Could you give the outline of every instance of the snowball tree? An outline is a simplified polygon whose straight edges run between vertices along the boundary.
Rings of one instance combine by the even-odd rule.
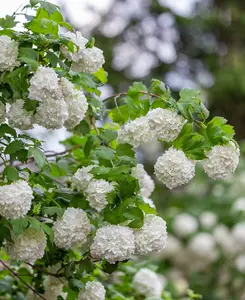
[[[1,263],[3,270],[1,281],[5,283],[5,295],[13,295],[13,299],[22,299],[27,294],[28,299],[135,299],[154,297],[169,299],[163,291],[161,280],[156,280],[156,274],[146,268],[139,269],[132,280],[127,282],[129,289],[125,290],[125,285],[112,285],[109,275],[135,256],[145,256],[163,251],[167,243],[166,223],[157,213],[150,197],[154,189],[154,182],[136,158],[137,147],[146,142],[157,139],[164,144],[166,151],[158,158],[154,167],[156,178],[170,189],[186,184],[195,176],[195,165],[200,162],[208,176],[214,179],[222,179],[234,172],[238,164],[239,149],[233,137],[235,132],[223,117],[215,117],[210,120],[208,109],[202,104],[198,90],[182,89],[178,100],[173,99],[169,88],[158,79],[152,79],[149,88],[140,82],[133,83],[127,91],[114,95],[107,99],[100,100],[100,87],[107,82],[107,73],[103,70],[104,58],[102,50],[95,47],[94,39],[87,39],[73,29],[64,19],[57,6],[45,1],[33,0],[20,11],[0,20],[0,155],[1,159],[0,202],[0,223]],[[65,127],[71,134],[62,144],[66,147],[63,152],[43,151],[43,142],[35,138],[30,132],[36,124],[53,131]],[[27,21],[17,26],[22,30],[15,30],[17,23],[16,18],[19,14],[24,15]],[[188,291],[189,299],[198,296]]]

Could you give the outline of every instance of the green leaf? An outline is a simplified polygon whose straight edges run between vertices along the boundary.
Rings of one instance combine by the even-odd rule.
[[[25,63],[34,69],[37,69],[39,65],[37,61],[34,60],[27,57],[19,57],[19,59],[20,61]]]
[[[115,263],[116,264],[111,264],[106,261],[104,263],[103,261],[102,268],[103,272],[108,273],[106,274],[111,274],[116,271],[119,266],[119,262]]]
[[[144,215],[141,209],[137,207],[128,207],[128,208],[124,210],[122,215],[128,220],[133,220],[127,225],[132,228],[141,228],[143,226],[144,222]]]
[[[166,90],[166,86],[165,83],[157,79],[154,79],[154,77],[151,81],[150,87],[149,89],[149,93],[151,93],[159,95],[165,95]]]
[[[76,126],[74,130],[75,133],[77,134],[81,134],[85,135],[89,133],[90,131],[90,127],[87,121],[86,120],[82,120],[79,125]]]
[[[0,247],[2,247],[2,245],[5,240],[5,239],[11,241],[11,233],[8,227],[4,226],[5,225],[1,223],[0,226],[1,226],[0,235]]]
[[[19,174],[17,170],[15,169],[17,168],[13,168],[13,167],[9,165],[7,166],[6,166],[3,172],[3,174],[7,179],[7,180],[11,182],[15,181],[19,179]]]
[[[122,165],[120,166],[114,167],[112,168],[100,166],[101,167],[94,167],[90,172],[90,173],[94,174],[96,178],[101,179],[106,179],[110,181],[120,181],[123,177],[124,179],[124,175],[130,174],[131,170],[130,166],[126,165]]]
[[[8,125],[6,124],[1,124],[0,127],[0,138],[4,137],[7,134],[12,136],[16,138],[17,136],[17,134],[15,130]]]
[[[33,100],[27,99],[26,101],[25,99],[24,108],[25,110],[29,112],[30,111],[31,111],[35,112],[37,108],[40,103],[41,102],[37,100]]]
[[[141,82],[134,82],[130,88],[128,90],[127,95],[130,96],[134,97],[134,96],[139,94],[142,91],[147,91],[147,89],[145,85]]]
[[[74,194],[69,204],[69,207],[80,208],[84,210],[85,210],[89,208],[89,203],[86,199],[86,198],[79,194]]]
[[[100,131],[102,131],[100,135],[100,138],[107,143],[111,142],[112,141],[116,140],[117,136],[117,131],[109,129],[103,129]]]
[[[116,149],[116,151],[119,157],[120,156],[128,156],[133,158],[135,157],[135,153],[133,149],[133,146],[132,146],[128,144],[119,144]]]
[[[49,2],[45,1],[39,1],[41,7],[46,10],[49,14],[50,15],[54,13],[58,10],[58,6]]]
[[[157,214],[155,208],[150,207],[150,205],[146,203],[142,202],[138,202],[137,205],[145,214],[152,214],[156,215]]]
[[[37,61],[39,56],[38,52],[35,50],[31,48],[25,47],[20,47],[19,50],[19,58],[24,57]]]
[[[42,228],[46,234],[47,234],[49,238],[51,243],[53,243],[54,238],[54,234],[52,229],[46,224],[44,223],[40,223]]]
[[[25,218],[29,221],[30,225],[30,227],[31,227],[35,229],[39,230],[41,226],[41,222],[35,218],[30,216],[26,216]]]
[[[99,147],[101,148],[95,150],[96,155],[100,158],[104,159],[105,160],[113,160],[115,156],[115,150],[104,146]]]
[[[24,148],[24,143],[20,140],[16,140],[12,142],[7,146],[6,147],[4,153],[7,154],[11,155]]]
[[[63,216],[64,212],[64,209],[56,206],[51,206],[47,207],[43,207],[42,209],[42,213],[44,214],[48,214],[46,215],[51,216],[57,215],[59,218]]]
[[[44,152],[37,148],[30,148],[28,153],[28,157],[34,157],[34,160],[36,164],[39,168],[42,168],[45,164],[46,160],[46,156],[45,156]]]
[[[24,232],[24,231],[27,227],[29,223],[28,219],[24,217],[24,218],[19,219],[15,220],[11,220],[10,222],[12,226],[12,229],[15,235],[18,236]]]
[[[107,83],[108,79],[108,73],[102,68],[100,69],[95,73],[94,74],[95,77],[103,84]]]
[[[66,27],[69,31],[73,31],[73,26],[70,24],[64,21],[62,21],[58,23],[61,27]]]
[[[58,58],[56,54],[50,51],[47,51],[47,58],[51,64],[52,67],[55,68],[56,68],[58,64],[60,59]]]
[[[72,78],[71,82],[72,81],[75,84],[83,88],[88,92],[90,93],[94,93],[99,96],[101,93],[97,88],[97,84],[96,80],[97,80],[95,76],[87,73],[82,73],[84,72],[79,73],[71,72]]]
[[[85,143],[84,153],[87,158],[89,156],[93,146],[95,139],[96,138],[92,135],[90,135],[87,140],[86,145]]]
[[[7,15],[6,16],[5,18],[0,18],[0,27],[4,28],[4,29],[8,28],[12,28],[15,27],[18,22],[16,21],[15,20],[15,16],[11,16]]]

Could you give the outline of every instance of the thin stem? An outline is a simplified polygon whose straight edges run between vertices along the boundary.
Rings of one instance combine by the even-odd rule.
[[[122,96],[127,95],[127,92],[123,92],[115,94],[114,94],[111,96],[103,100],[103,102],[106,102],[113,98],[117,97],[121,97]],[[163,97],[156,94],[147,92],[148,91],[139,91],[140,94],[143,94],[151,96],[157,98],[161,98]]]
[[[42,299],[44,300],[48,300],[45,298],[40,294],[32,287],[28,284],[15,272],[6,264],[1,260],[0,259],[1,264],[7,269],[17,278],[26,286]]]
[[[62,278],[59,278],[64,276],[58,274],[59,272],[59,271],[55,274],[56,273],[52,273],[42,269],[37,266],[33,265],[30,263],[25,263],[28,265],[34,269],[35,269],[50,276],[56,277],[57,279],[61,281],[61,283],[65,283],[60,279]]]

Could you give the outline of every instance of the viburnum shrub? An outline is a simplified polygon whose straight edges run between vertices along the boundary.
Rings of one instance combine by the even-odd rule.
[[[157,160],[154,167],[156,178],[170,189],[186,184],[195,176],[195,165],[200,162],[208,176],[214,179],[222,179],[234,172],[238,164],[239,148],[233,139],[234,131],[224,118],[218,117],[208,120],[209,112],[200,99],[198,90],[183,89],[177,102],[172,96],[169,88],[157,79],[152,79],[148,89],[142,82],[135,82],[128,90],[103,100],[99,99],[101,86],[107,82],[107,74],[102,67],[104,63],[103,51],[94,46],[94,39],[87,40],[69,24],[65,22],[57,6],[45,1],[32,0],[22,10],[26,20],[19,32],[15,30],[17,12],[0,20],[0,138],[1,173],[0,200],[1,229],[0,235],[3,271],[3,294],[12,296],[5,299],[22,299],[26,293],[29,299],[81,299],[85,300],[122,299],[172,299],[163,290],[163,283],[152,270],[140,268],[130,282],[126,273],[125,284],[112,284],[109,275],[135,256],[145,256],[163,251],[167,242],[166,222],[157,215],[154,204],[150,197],[154,189],[154,182],[136,158],[137,149],[142,143],[155,139],[165,144],[166,151]],[[43,151],[42,142],[23,130],[32,129],[35,124],[52,130],[64,127],[71,133],[69,138],[62,142],[65,147],[64,152]],[[200,297],[189,291],[188,299]]]

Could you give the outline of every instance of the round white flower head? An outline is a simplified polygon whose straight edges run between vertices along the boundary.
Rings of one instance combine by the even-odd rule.
[[[156,109],[149,111],[148,116],[147,114],[149,121],[149,125],[151,129],[156,137],[162,139],[167,142],[170,142],[176,139],[182,129],[182,128],[186,121],[182,116],[177,114],[177,112],[169,110],[168,109],[156,108]]]
[[[245,212],[245,197],[240,197],[236,199],[232,206],[232,210],[235,212]]]
[[[22,180],[18,180],[18,181],[12,183],[8,185],[0,186],[0,215],[4,216],[7,219],[17,219],[22,217],[25,216],[30,209],[32,200],[34,198],[32,189],[31,188],[26,181]]]
[[[150,214],[146,215],[144,220],[144,224],[141,229],[136,229],[134,233],[135,237],[136,253],[140,255],[146,255],[152,253],[158,253],[160,252],[166,247],[167,239],[166,223],[163,219],[159,217],[154,215]]]
[[[158,158],[156,163],[154,167],[157,178],[163,183],[170,189],[183,185],[187,183],[194,177],[195,173],[195,162],[187,158],[182,150],[178,150],[173,148],[168,149],[163,155]]]
[[[104,300],[105,298],[106,291],[104,287],[101,283],[97,281],[92,281],[94,282],[88,281],[85,286],[85,290],[81,290],[78,296],[78,300]]]
[[[13,242],[7,242],[6,245],[6,250],[10,257],[13,259],[26,262],[33,263],[38,259],[40,259],[44,256],[46,245],[46,238],[45,234],[43,230],[31,228],[30,227],[26,229],[25,229],[23,233],[16,238]]]
[[[233,228],[231,234],[232,232],[232,235],[235,240],[236,245],[239,250],[244,250],[245,248],[245,222],[240,222],[242,223],[237,223]]]
[[[105,62],[102,50],[96,47],[88,48],[86,48],[86,44],[89,43],[87,39],[83,37],[81,33],[77,31],[75,35],[75,33],[68,33],[64,34],[65,37],[69,39],[80,48],[77,51],[76,48],[74,53],[69,52],[67,48],[68,47],[62,47],[61,50],[64,56],[68,59],[72,61],[73,61],[71,69],[76,72],[86,72],[92,74],[99,70],[103,65]]]
[[[211,234],[207,233],[201,232],[192,238],[188,245],[188,249],[192,255],[193,254],[196,257],[202,258],[206,260],[211,261],[215,260],[217,258],[216,243],[214,238]]]
[[[84,118],[88,108],[88,105],[87,100],[84,94],[81,90],[77,90],[73,84],[65,78],[61,78],[60,82],[61,84],[63,95],[66,102],[68,106],[68,118],[65,122],[65,127],[69,130],[71,130],[81,122]]]
[[[58,76],[54,70],[54,69],[46,67],[40,66],[37,70],[33,76],[30,81],[29,94],[29,99],[43,101],[43,100],[51,98],[59,100],[60,94],[61,93],[59,84],[59,80]]]
[[[86,167],[79,168],[73,176],[72,179],[72,186],[74,190],[75,188],[80,191],[82,191],[86,189],[89,183],[92,179],[94,174],[88,173],[96,166],[90,165]]]
[[[135,250],[135,245],[133,232],[130,228],[122,226],[116,225],[108,225],[97,230],[94,240],[91,247],[91,254],[93,258],[98,259],[106,259],[109,263],[113,264],[118,261],[123,261],[129,259]]]
[[[86,48],[81,51],[79,56],[79,60],[73,62],[71,67],[72,71],[77,72],[86,72],[92,74],[96,72],[101,68],[105,62],[104,56],[102,50],[96,47],[91,47],[93,48]]]
[[[33,129],[33,113],[31,112],[26,111],[24,108],[24,102],[22,99],[18,99],[12,104],[7,114],[9,125],[20,129],[23,130]]]
[[[237,270],[242,273],[245,273],[245,255],[239,255],[235,260],[235,262],[234,263]]]
[[[235,148],[237,147],[232,143],[229,144],[224,146],[218,145],[214,146],[210,151],[206,153],[207,159],[203,160],[202,163],[203,168],[206,174],[211,178],[215,180],[222,179],[226,178],[226,177],[235,172],[239,162],[239,157],[240,153],[239,148]]]
[[[45,100],[41,102],[37,108],[36,112],[34,116],[35,123],[48,129],[57,129],[61,128],[64,124],[68,117],[68,110],[67,103],[63,100],[62,96],[58,102],[57,100],[50,98]]]
[[[9,37],[5,35],[1,35],[3,36],[0,36],[0,72],[7,71],[11,71],[16,67],[20,65],[20,63],[17,59],[19,51],[18,48],[18,43]]]
[[[117,143],[120,144],[127,143],[131,145],[135,148],[139,147],[142,144],[152,139],[152,131],[151,131],[149,126],[148,119],[145,115],[141,117],[137,118],[134,120],[127,123],[124,127],[119,129],[118,132]]]
[[[182,237],[186,237],[194,233],[198,228],[198,223],[195,217],[187,213],[182,213],[175,216],[173,223],[173,230],[176,235]]]
[[[146,298],[151,297],[161,297],[164,287],[164,281],[154,272],[146,268],[142,268],[134,276],[132,284],[134,289],[141,295],[145,296]]]
[[[55,222],[53,226],[54,238],[54,242],[58,248],[69,249],[79,244],[80,245],[85,244],[87,240],[87,236],[91,233],[91,225],[88,218],[86,213],[82,209],[69,207],[65,210],[64,214],[61,219],[59,219]]]
[[[0,103],[0,123],[1,123],[5,122],[6,114],[6,109],[5,105],[1,102]]]
[[[145,197],[149,197],[152,193],[155,187],[154,181],[152,179],[145,170],[143,165],[141,164],[137,164],[137,166],[133,168],[132,169],[131,175],[137,179],[138,179],[140,188],[141,195]]]
[[[216,214],[211,211],[203,211],[205,212],[201,213],[200,217],[200,221],[201,225],[204,229],[210,229],[215,226],[217,222],[217,218]]]
[[[236,253],[238,249],[238,246],[234,238],[229,230],[225,225],[221,224],[215,227],[213,232],[213,236],[215,240],[219,245],[225,256],[229,257],[229,258],[234,256]]]
[[[114,188],[112,184],[106,181],[107,180],[99,179],[100,180],[93,179],[88,185],[86,189],[85,190],[85,194],[90,204],[90,206],[99,212],[106,207],[107,203],[107,194],[112,191],[113,191]]]

